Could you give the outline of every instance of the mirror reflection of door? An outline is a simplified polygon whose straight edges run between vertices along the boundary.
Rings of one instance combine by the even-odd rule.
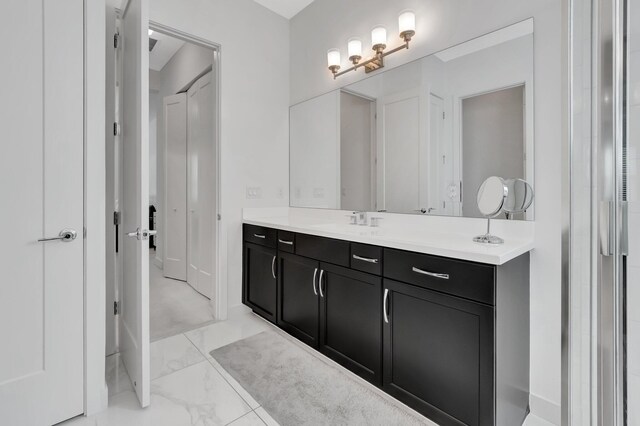
[[[479,185],[490,176],[500,176],[512,178],[524,178],[524,85],[522,85],[466,98],[461,101],[462,154],[463,174],[462,172],[463,213],[465,217],[483,217],[477,207],[476,198]]]
[[[341,197],[340,208],[346,210],[375,210],[375,154],[375,138],[374,134],[375,118],[375,102],[367,98],[346,92],[341,92],[340,143],[340,155]]]

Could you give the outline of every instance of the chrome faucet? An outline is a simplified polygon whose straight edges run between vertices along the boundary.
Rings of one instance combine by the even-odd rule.
[[[352,213],[356,216],[356,223],[359,225],[365,226],[368,224],[367,217],[367,212],[365,211],[356,211]]]

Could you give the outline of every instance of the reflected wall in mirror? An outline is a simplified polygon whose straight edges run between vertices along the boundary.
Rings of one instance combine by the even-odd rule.
[[[502,176],[506,179],[522,179],[533,183],[533,119],[533,20],[530,19],[474,39],[293,106],[290,111],[290,206],[355,210],[480,217],[475,195],[483,181],[490,176]],[[532,209],[510,218],[533,219]]]

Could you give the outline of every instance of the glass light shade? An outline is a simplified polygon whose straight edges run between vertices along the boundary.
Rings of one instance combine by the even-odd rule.
[[[415,23],[415,12],[408,10],[402,12],[399,16],[399,30],[400,34],[407,31],[415,31],[416,26]]]
[[[328,66],[330,67],[335,66],[340,66],[341,61],[340,57],[340,53],[339,49],[329,49],[327,53]]]
[[[384,27],[380,26],[373,29],[371,34],[372,42],[372,46],[381,45],[386,45],[387,41],[387,37],[386,30]]]
[[[362,57],[362,44],[361,40],[355,38],[348,41],[348,55],[350,58],[354,56],[357,56]]]

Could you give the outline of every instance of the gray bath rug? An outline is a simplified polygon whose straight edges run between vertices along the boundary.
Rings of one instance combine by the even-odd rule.
[[[434,424],[421,417],[388,400],[348,375],[342,368],[330,365],[273,331],[266,331],[212,351],[210,354],[277,421],[284,426],[313,425],[417,425]]]

